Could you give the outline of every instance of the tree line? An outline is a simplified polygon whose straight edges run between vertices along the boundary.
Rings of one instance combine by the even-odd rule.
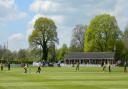
[[[52,19],[41,17],[36,20],[34,25],[34,29],[32,33],[29,37],[28,39],[29,45],[30,47],[27,49],[22,49],[16,52],[11,52],[10,50],[0,47],[0,58],[3,59],[8,60],[21,62],[38,61],[49,61],[53,62],[64,59],[64,55],[69,53],[70,52],[115,52],[116,61],[117,60],[127,60],[128,58],[128,24],[125,29],[122,29],[125,31],[120,30],[117,21],[115,17],[108,14],[102,14],[96,16],[91,20],[89,25],[80,24],[76,25],[72,31],[72,36],[70,46],[67,46],[67,44],[63,44],[62,47],[58,48],[55,46],[59,44],[59,40],[57,34],[57,30],[56,32],[57,27],[55,23]],[[9,58],[4,58],[7,57]]]

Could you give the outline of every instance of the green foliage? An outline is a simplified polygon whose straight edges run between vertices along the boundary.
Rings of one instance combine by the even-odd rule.
[[[123,39],[121,39],[117,41],[116,44],[116,50],[115,48],[116,53],[114,54],[117,56],[115,56],[117,60],[121,60],[125,58],[123,57],[124,53],[123,55],[124,49],[124,44]]]
[[[50,43],[49,49],[48,56],[49,61],[53,62],[56,61],[56,53],[55,44],[54,43]]]
[[[84,48],[85,51],[102,51],[100,52],[109,51],[114,51],[114,47],[116,46],[116,42],[120,39],[121,35],[121,31],[120,31],[116,20],[114,16],[111,16],[107,14],[102,14],[104,15],[99,15],[97,16],[93,19],[92,19],[90,24],[85,33],[85,37]]]
[[[53,20],[46,18],[41,17],[37,19],[35,23],[33,32],[32,33],[29,37],[29,43],[32,48],[39,48],[39,45],[42,49],[42,53],[43,51],[42,56],[42,60],[45,59],[43,60],[47,60],[48,55],[48,51],[50,43],[57,43],[58,41],[56,29],[56,26],[54,22],[53,21]]]
[[[125,29],[123,37],[125,47],[128,51],[128,24]]]
[[[66,44],[63,44],[62,48],[58,49],[57,52],[57,59],[59,60],[63,60],[64,59],[64,55],[68,53],[68,48]]]
[[[22,63],[23,62],[29,61],[28,60],[28,54],[27,50],[23,49],[20,49],[17,54],[17,59],[15,60]]]
[[[4,46],[3,48],[0,44],[0,59],[5,61],[8,62],[6,61],[10,61],[14,60],[14,57],[12,52]]]
[[[42,50],[39,48],[37,49],[33,49],[29,51],[29,60],[32,61],[40,61],[41,59],[42,52],[41,54]]]
[[[123,40],[124,48],[122,49],[123,51],[122,52],[122,56],[124,60],[128,60],[128,25],[127,25],[124,32],[123,36]]]

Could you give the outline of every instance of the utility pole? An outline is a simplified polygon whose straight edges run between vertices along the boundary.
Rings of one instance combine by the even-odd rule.
[[[114,58],[116,62],[116,43],[114,46]]]
[[[7,51],[7,62],[9,62],[8,57],[9,56]],[[6,50],[8,51],[8,39],[7,42],[7,46]]]

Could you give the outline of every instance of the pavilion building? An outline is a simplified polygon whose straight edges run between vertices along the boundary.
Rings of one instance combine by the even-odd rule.
[[[64,63],[67,64],[72,64],[78,62],[81,64],[99,64],[104,63],[102,62],[108,63],[108,62],[112,64],[115,64],[115,53],[113,52],[73,52],[71,53],[70,53],[66,55],[65,55],[64,59]]]

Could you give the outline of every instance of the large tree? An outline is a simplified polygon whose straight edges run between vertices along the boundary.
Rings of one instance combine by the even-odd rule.
[[[49,56],[48,54],[49,58],[49,61],[53,62],[56,61],[56,51],[55,44],[53,43],[51,43],[49,47]]]
[[[68,54],[68,48],[66,44],[63,44],[62,47],[57,50],[57,60],[63,60],[65,55]]]
[[[124,37],[124,44],[127,50],[128,48],[128,24],[125,29],[123,39]]]
[[[127,25],[124,32],[123,37],[124,48],[121,50],[123,50],[122,53],[122,57],[124,60],[128,60],[128,25]]]
[[[0,59],[1,59],[5,61],[12,61],[13,60],[13,56],[12,52],[8,49],[7,49],[5,45],[3,46],[0,45]]]
[[[29,60],[28,57],[28,50],[24,49],[20,49],[17,54],[17,60],[15,61],[22,62],[27,62]]]
[[[80,51],[80,52],[84,51],[84,35],[87,28],[87,25],[83,25],[79,24],[80,25],[76,25],[74,29],[73,28],[72,38],[70,46],[70,51]]]
[[[91,20],[90,24],[86,31],[85,36],[84,50],[87,51],[102,51],[100,52],[112,51],[116,50],[116,44],[119,39],[120,41],[121,35],[121,31],[120,31],[116,20],[114,16],[111,16],[107,14],[101,14],[103,15],[99,15],[95,17],[95,18]]]
[[[32,33],[29,37],[29,42],[31,47],[37,47],[37,48],[41,47],[42,49],[42,54],[43,52],[42,56],[43,54],[42,59],[43,60],[45,60],[46,62],[48,55],[48,51],[50,43],[54,43],[58,42],[57,33],[56,28],[57,28],[53,20],[46,18],[41,17],[39,18],[35,21],[34,29]]]

